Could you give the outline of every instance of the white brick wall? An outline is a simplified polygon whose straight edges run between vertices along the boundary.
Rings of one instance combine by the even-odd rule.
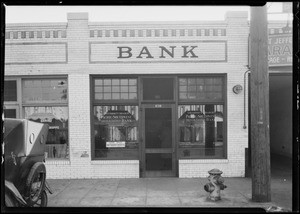
[[[237,95],[232,92],[232,87],[238,84],[242,85],[244,91],[244,73],[247,69],[248,59],[248,38],[249,28],[245,14],[232,12],[228,14],[226,21],[222,22],[212,22],[164,24],[147,24],[128,23],[123,25],[110,23],[102,24],[89,24],[86,15],[70,15],[66,26],[67,38],[35,38],[28,41],[24,39],[8,39],[7,43],[46,41],[68,42],[67,56],[68,60],[67,64],[21,64],[5,64],[5,76],[36,75],[56,75],[63,74],[68,76],[69,120],[69,131],[70,159],[66,161],[47,161],[47,178],[97,178],[120,177],[139,177],[139,160],[91,160],[91,147],[90,76],[92,74],[178,74],[186,73],[193,74],[227,74],[227,150],[228,158],[223,160],[202,160],[197,159],[189,160],[179,160],[179,177],[207,177],[209,169],[218,168],[223,172],[224,177],[244,176],[245,149],[248,145],[248,129],[243,129],[244,123],[244,105],[243,92]],[[175,40],[189,41],[191,39],[208,40],[227,40],[227,62],[175,63],[110,63],[103,64],[89,63],[89,41],[145,41],[149,40],[144,30],[143,37],[128,37],[90,38],[90,29],[151,29],[158,29],[161,25],[162,29],[181,29],[190,28],[201,29],[201,34],[204,35],[204,29],[211,29],[215,28],[226,29],[226,36],[206,36],[196,37],[195,35],[182,37],[181,36],[153,37],[149,38],[154,41]],[[40,30],[51,29],[51,25],[43,28],[42,24],[37,26],[29,25],[28,30]],[[13,30],[18,30],[18,25],[12,25],[7,28]],[[26,25],[21,25],[21,29],[26,31]],[[246,102],[248,99],[248,92],[246,92]],[[246,103],[246,114],[248,104]]]

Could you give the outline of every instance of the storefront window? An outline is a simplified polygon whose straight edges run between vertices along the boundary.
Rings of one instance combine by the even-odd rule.
[[[94,159],[138,159],[138,144],[137,140],[138,128],[138,106],[132,105],[109,105],[105,106],[94,106]]]
[[[179,141],[179,158],[225,158],[225,145],[223,135],[224,132],[223,127],[224,118],[223,120],[223,105],[204,104],[206,105],[179,105],[178,109]]]
[[[68,150],[69,152],[68,146],[69,148],[68,137],[68,107],[54,107],[48,106],[46,107],[24,107],[25,115],[25,119],[28,119],[32,121],[48,124],[49,125],[49,129],[47,137],[46,146],[46,158],[69,158]]]
[[[69,151],[68,128],[68,114],[67,99],[68,101],[67,92],[68,84],[66,78],[45,78],[43,79],[24,79],[22,82],[22,102],[24,114],[24,118],[37,122],[48,124],[49,128],[45,150],[46,154],[46,158],[60,159],[64,159],[69,158]]]

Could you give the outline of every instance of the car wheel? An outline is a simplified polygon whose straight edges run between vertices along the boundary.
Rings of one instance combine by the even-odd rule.
[[[43,190],[44,190],[46,177],[46,169],[44,164],[40,162],[34,164],[30,171],[26,181],[26,192],[27,200],[26,200],[29,206],[31,206],[35,204],[39,199]]]
[[[34,207],[47,207],[48,197],[46,192],[45,190],[43,191],[42,192],[38,200],[33,206]]]

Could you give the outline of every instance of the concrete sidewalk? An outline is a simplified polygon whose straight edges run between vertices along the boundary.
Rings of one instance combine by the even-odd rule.
[[[228,187],[220,193],[223,200],[216,202],[207,200],[208,193],[204,189],[204,185],[208,182],[207,178],[133,178],[115,179],[117,178],[103,179],[87,179],[59,180],[47,179],[54,192],[52,195],[48,193],[48,207],[183,207],[187,208],[194,207],[203,207],[207,208],[212,207],[236,207],[241,208],[256,207],[263,208],[267,210],[275,211],[277,206],[286,210],[292,210],[292,160],[277,156],[272,156],[271,165],[271,202],[267,203],[257,203],[252,201],[252,183],[251,178],[225,178],[224,184]]]
[[[47,180],[54,192],[52,195],[48,194],[48,207],[261,207],[267,209],[272,206],[281,207],[292,211],[292,189],[291,180],[272,179],[272,201],[268,203],[256,203],[251,201],[251,178],[225,178],[225,184],[228,187],[221,193],[222,201],[214,202],[206,199],[208,194],[203,187],[208,182],[206,178],[135,178],[127,179],[85,179],[63,180]]]

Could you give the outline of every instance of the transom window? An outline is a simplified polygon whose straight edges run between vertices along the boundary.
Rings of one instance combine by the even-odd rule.
[[[131,78],[102,78],[100,79],[95,79],[94,85],[95,84],[94,90],[95,90],[94,96],[95,95],[95,100],[137,100],[137,79]]]
[[[182,100],[188,100],[209,101],[223,101],[224,98],[223,93],[223,85],[224,85],[222,77],[196,77],[198,78],[192,77],[194,78],[179,78],[179,99]]]
[[[67,80],[65,79],[30,79],[26,80],[23,80],[23,85],[22,89],[23,91],[23,95],[22,97],[23,103],[56,103],[67,103]]]

